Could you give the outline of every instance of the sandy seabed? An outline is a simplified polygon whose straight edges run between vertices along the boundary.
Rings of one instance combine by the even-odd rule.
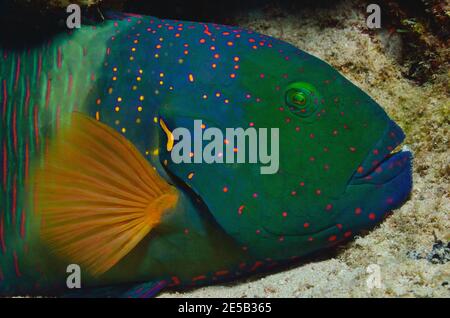
[[[450,73],[448,67],[440,74],[436,74],[431,82],[420,85],[406,79],[402,74],[402,67],[399,63],[402,50],[402,41],[399,35],[382,29],[376,32],[369,32],[365,23],[364,9],[354,0],[342,1],[336,8],[303,10],[298,13],[257,11],[238,18],[240,26],[282,39],[326,61],[375,99],[404,130],[406,134],[405,144],[412,149],[414,156],[413,191],[410,199],[374,230],[339,249],[335,256],[326,260],[314,261],[292,269],[255,280],[241,281],[231,285],[219,285],[201,288],[185,292],[164,292],[160,297],[378,297],[450,297],[450,266],[448,250],[440,249],[439,258],[432,261],[432,248],[436,238],[447,244],[450,239],[450,213],[449,184],[450,166],[449,133],[450,103],[448,78]],[[367,282],[369,275],[367,268],[371,263],[379,266],[381,287],[369,289]],[[336,21],[332,27],[324,21]]]

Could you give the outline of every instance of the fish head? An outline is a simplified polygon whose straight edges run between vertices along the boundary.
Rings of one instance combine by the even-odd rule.
[[[238,163],[228,164],[172,164],[167,152],[161,151],[168,170],[180,179],[204,202],[218,223],[246,249],[252,247],[253,253],[263,256],[269,248],[284,257],[318,249],[333,244],[377,223],[390,211],[405,201],[412,188],[411,165],[412,154],[408,151],[393,152],[402,142],[405,136],[402,130],[386,113],[381,106],[327,63],[287,43],[268,37],[251,33],[234,40],[232,49],[220,50],[222,41],[225,48],[228,40],[218,40],[214,43],[221,55],[214,68],[210,68],[210,61],[186,62],[187,69],[199,70],[193,82],[180,85],[184,91],[179,97],[170,97],[170,104],[162,114],[171,127],[186,126],[191,119],[202,119],[206,127],[236,127],[260,129],[277,130],[278,138],[267,142],[278,143],[278,163],[271,173],[261,173],[261,164]],[[202,101],[194,101],[198,106],[186,111],[186,100],[192,96],[204,96]],[[203,49],[199,45],[194,51]]]

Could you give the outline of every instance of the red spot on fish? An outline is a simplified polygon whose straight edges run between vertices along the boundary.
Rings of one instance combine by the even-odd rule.
[[[25,210],[22,210],[20,226],[20,235],[23,240],[25,236],[25,225],[26,217]]]
[[[369,215],[369,219],[374,220],[375,220],[376,216],[374,213],[370,213]]]
[[[255,270],[264,264],[260,261],[256,261],[252,267],[251,267],[250,271],[254,271]]]
[[[333,235],[329,237],[328,240],[328,241],[332,242],[336,241],[337,238],[336,235]]]
[[[62,65],[62,54],[61,47],[58,47],[57,52],[57,67],[60,69]]]
[[[283,213],[282,211],[282,216],[285,217],[287,217],[288,213],[284,211]]]
[[[169,286],[175,286],[180,284],[180,279],[178,277],[174,276],[171,277],[172,281],[172,284]]]
[[[194,282],[201,280],[207,279],[206,278],[206,276],[205,275],[201,275],[199,276],[193,277],[192,280]]]
[[[350,231],[348,231],[344,233],[344,237],[346,237],[346,238],[351,236],[352,234],[352,232]]]
[[[209,36],[213,35],[212,34],[209,30],[209,29],[208,25],[204,24],[204,33]]]
[[[325,209],[328,211],[332,210],[333,207],[332,204],[327,204]]]
[[[218,271],[214,274],[217,276],[221,276],[228,275],[229,273],[229,271],[227,270],[221,270],[219,271]]]
[[[304,229],[309,228],[310,224],[306,222],[303,224],[303,227],[306,228]]]
[[[17,58],[16,72],[15,76],[15,80],[14,89],[16,90],[17,88],[20,75],[21,67],[21,62],[20,55],[18,55]]]
[[[358,207],[356,208],[355,209],[355,214],[357,215],[361,214],[362,210],[362,209]]]
[[[13,252],[14,265],[16,276],[19,277],[21,276],[21,273],[19,269],[18,257],[17,256],[16,251]]]

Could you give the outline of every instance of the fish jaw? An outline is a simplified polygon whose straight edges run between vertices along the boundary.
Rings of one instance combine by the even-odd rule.
[[[349,183],[351,185],[355,185],[367,183],[382,185],[401,175],[404,169],[409,169],[409,174],[411,174],[412,154],[409,149],[404,147],[399,151],[395,152],[395,150],[401,145],[405,138],[403,130],[394,122],[389,119],[387,127],[378,141],[375,145],[369,152],[361,164],[357,168]]]
[[[389,121],[388,126],[386,130],[375,146],[368,154],[363,162],[357,169],[348,184],[346,191],[340,199],[341,213],[337,220],[338,224],[344,224],[353,234],[371,228],[381,221],[393,210],[401,206],[409,198],[412,188],[412,153],[406,146],[394,153],[394,149],[398,147],[403,141],[405,137],[403,131],[393,121]]]

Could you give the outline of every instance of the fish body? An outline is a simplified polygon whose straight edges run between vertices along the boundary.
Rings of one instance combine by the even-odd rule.
[[[104,288],[103,296],[151,295],[163,288],[215,283],[270,269],[337,244],[380,222],[386,214],[403,203],[411,191],[411,154],[407,151],[391,153],[404,139],[403,132],[372,99],[326,63],[280,40],[235,27],[212,24],[158,19],[153,17],[112,14],[104,23],[57,36],[43,46],[24,50],[0,49],[0,144],[1,148],[0,269],[0,295],[68,295],[71,291],[66,287],[67,265],[80,263],[83,283],[80,296],[89,296],[88,290]],[[173,163],[169,145],[172,131],[179,126],[194,132],[194,120],[201,120],[205,128],[277,128],[279,136],[279,167],[274,173],[261,174],[261,163]]]

